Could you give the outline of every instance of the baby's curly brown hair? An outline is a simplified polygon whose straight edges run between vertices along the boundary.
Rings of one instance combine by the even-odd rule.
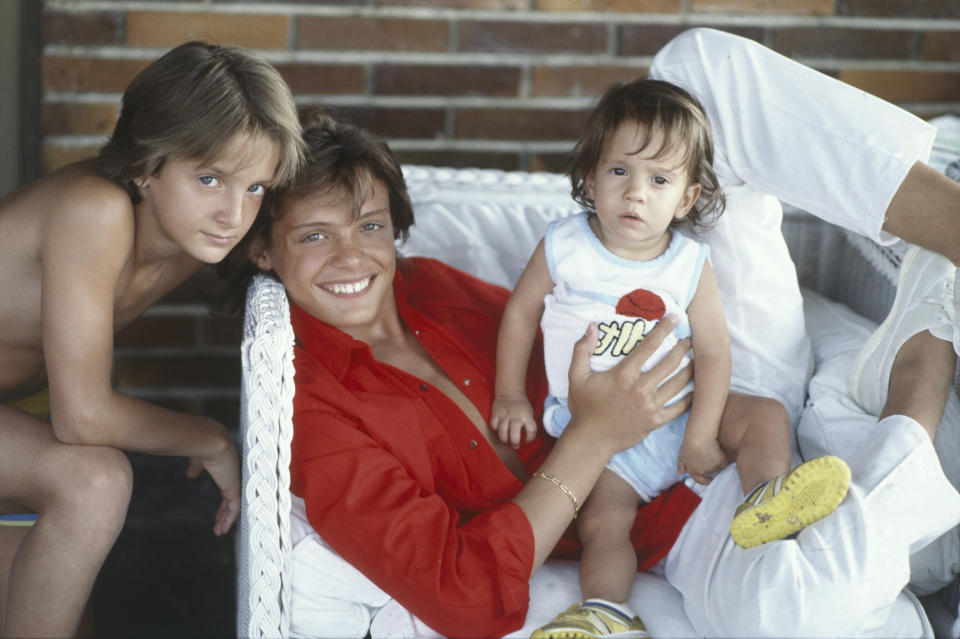
[[[608,140],[624,121],[644,124],[646,136],[637,152],[644,150],[656,133],[663,133],[662,145],[657,154],[668,153],[675,148],[683,148],[683,161],[691,182],[701,184],[701,196],[683,220],[673,220],[672,225],[681,224],[687,221],[698,227],[708,227],[724,210],[725,200],[713,168],[714,151],[711,127],[702,105],[687,91],[669,82],[644,78],[632,81],[617,83],[607,89],[589,116],[585,131],[568,158],[566,168],[571,181],[573,199],[587,210],[596,213],[595,204],[587,193],[586,185],[598,165]]]

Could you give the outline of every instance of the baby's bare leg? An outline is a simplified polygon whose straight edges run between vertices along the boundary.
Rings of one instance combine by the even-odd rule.
[[[132,487],[132,472],[126,456],[119,450],[104,447],[64,445],[56,440],[49,423],[16,410],[0,406],[0,511],[14,512],[25,507],[40,514],[39,520],[21,539],[9,565],[9,579],[5,572],[0,576],[8,585],[2,616],[3,636],[26,637],[63,637],[75,634],[99,570],[123,525]],[[5,541],[9,545],[15,539],[8,537]],[[1,552],[10,553],[9,546]]]
[[[908,241],[943,255],[960,266],[960,185],[924,163],[916,162],[910,170],[889,204],[883,229]]]
[[[892,365],[887,400],[880,415],[881,419],[890,415],[903,415],[912,418],[925,428],[933,440],[940,423],[951,388],[957,358],[951,343],[937,338],[927,331],[921,331],[906,341],[897,354]]]
[[[777,401],[767,398],[737,393],[731,393],[728,397],[719,428],[719,443],[730,459],[736,462],[741,484],[745,495],[762,482],[789,471],[792,461],[790,440],[791,434],[789,418],[785,408]]]
[[[617,603],[623,603],[628,600],[631,588],[637,573],[637,556],[630,539],[630,532],[635,521],[639,498],[635,490],[619,476],[608,470],[604,470],[585,504],[578,521],[578,531],[583,547],[580,568],[580,580],[583,599],[598,598]]]

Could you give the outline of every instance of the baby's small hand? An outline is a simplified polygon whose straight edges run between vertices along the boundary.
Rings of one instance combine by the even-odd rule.
[[[496,431],[501,441],[517,448],[522,441],[531,442],[536,435],[537,429],[531,404],[523,394],[518,395],[497,395],[492,403],[490,424],[491,428]]]
[[[685,437],[681,447],[678,466],[678,472],[682,473],[687,472],[697,482],[705,485],[709,483],[714,475],[728,465],[729,461],[716,439],[697,440],[689,437]]]

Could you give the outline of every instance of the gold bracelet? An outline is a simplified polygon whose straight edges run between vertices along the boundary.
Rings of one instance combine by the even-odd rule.
[[[580,508],[579,502],[574,494],[564,483],[554,476],[548,473],[537,471],[532,476],[550,481],[563,491],[571,501],[573,508],[573,518],[576,519]]]

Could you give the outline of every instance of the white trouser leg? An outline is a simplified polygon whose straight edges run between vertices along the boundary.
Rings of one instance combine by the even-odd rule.
[[[712,124],[716,144],[715,167],[727,198],[727,208],[715,227],[696,237],[709,244],[731,336],[732,376],[735,389],[779,399],[796,422],[802,408],[810,358],[795,270],[781,232],[781,200],[878,240],[886,206],[914,161],[928,156],[935,131],[931,126],[900,109],[795,62],[749,40],[710,29],[692,29],[675,38],[655,56],[649,76],[682,85],[702,102]]]
[[[900,108],[782,56],[751,40],[709,29],[694,29],[678,36],[658,53],[651,68],[651,76],[678,83],[702,101],[714,129],[718,159],[716,166],[730,184],[742,183],[873,239],[878,239],[885,209],[913,162],[928,158],[936,128]]]
[[[884,624],[910,576],[909,555],[960,522],[960,496],[944,476],[927,434],[916,422],[900,415],[881,420],[875,433],[850,460],[853,481],[848,496],[833,514],[803,530],[795,539],[769,543],[748,550],[735,546],[727,530],[741,495],[736,473],[728,469],[714,480],[665,561],[666,577],[683,595],[685,610],[697,632],[710,636],[778,636],[823,637],[883,636]]]

